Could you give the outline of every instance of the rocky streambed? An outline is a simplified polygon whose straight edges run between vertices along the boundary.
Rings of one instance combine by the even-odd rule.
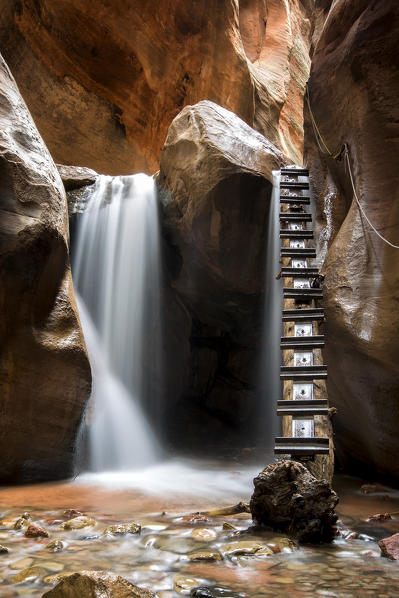
[[[152,591],[162,598],[185,595],[201,598],[216,596],[246,597],[277,596],[335,596],[341,598],[372,596],[397,597],[399,592],[399,563],[382,557],[377,541],[398,531],[399,521],[394,514],[391,519],[366,521],[374,513],[399,511],[399,496],[383,487],[371,487],[361,490],[361,481],[345,478],[335,480],[342,498],[339,507],[338,534],[330,545],[300,546],[286,535],[253,527],[250,513],[223,514],[223,507],[240,499],[248,500],[251,489],[239,496],[236,484],[234,492],[229,491],[231,481],[245,477],[246,473],[238,469],[222,472],[215,470],[221,491],[206,499],[199,493],[182,492],[177,483],[175,492],[168,491],[144,494],[133,488],[126,487],[115,490],[91,483],[47,484],[0,490],[0,543],[5,548],[0,557],[0,596],[4,598],[21,596],[38,597],[49,591],[67,574],[84,570],[117,574],[135,585]],[[214,513],[214,508],[222,510],[219,515]],[[223,495],[223,474],[226,482]]]

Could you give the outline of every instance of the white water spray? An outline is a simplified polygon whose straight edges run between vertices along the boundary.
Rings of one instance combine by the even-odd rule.
[[[73,263],[74,284],[81,299],[80,311],[83,329],[93,372],[93,389],[88,416],[89,454],[90,468],[96,471],[129,469],[156,461],[157,443],[141,411],[140,403],[150,403],[160,383],[160,347],[161,333],[160,310],[160,264],[159,231],[155,180],[143,174],[133,176],[115,177],[103,176],[99,177],[84,213],[78,216],[76,247]]]

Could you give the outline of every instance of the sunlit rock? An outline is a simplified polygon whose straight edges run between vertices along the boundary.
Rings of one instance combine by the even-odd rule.
[[[60,2],[26,0],[21,3],[4,0],[0,17],[0,43],[24,97],[54,158],[63,164],[81,164],[107,174],[128,174],[143,170],[148,173],[157,171],[161,148],[171,121],[184,106],[208,98],[234,112],[298,162],[302,152],[303,129],[302,99],[310,65],[309,50],[313,11],[310,3],[269,0],[266,4],[257,0],[190,2],[186,0],[165,0],[156,5],[140,0],[117,0],[92,4],[79,0]]]

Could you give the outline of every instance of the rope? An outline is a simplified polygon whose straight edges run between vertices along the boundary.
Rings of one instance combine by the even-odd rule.
[[[343,156],[348,168],[351,184],[354,196],[357,204],[360,211],[375,234],[384,242],[393,248],[399,249],[399,245],[394,244],[380,234],[380,233],[371,222],[360,202],[355,187],[354,180],[349,157],[350,152],[348,144],[344,142],[339,151],[331,152],[323,138],[318,127],[311,108],[308,85],[306,85],[306,97],[311,121],[317,144],[321,153],[326,154],[330,157],[335,160],[341,161]]]
[[[348,167],[351,183],[355,199],[360,210],[362,214],[371,228],[377,235],[379,238],[393,248],[399,249],[399,246],[392,243],[380,234],[378,230],[374,226],[369,219],[364,209],[361,205],[358,197],[356,191],[353,178],[349,157],[349,150],[350,149],[346,148],[345,153],[345,157]]]

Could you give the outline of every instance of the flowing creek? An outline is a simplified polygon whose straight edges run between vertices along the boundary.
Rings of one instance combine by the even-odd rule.
[[[165,463],[131,475],[88,474],[72,482],[44,484],[0,490],[0,512],[3,519],[0,529],[0,543],[9,549],[9,554],[0,554],[0,597],[5,598],[21,596],[38,597],[55,584],[60,574],[86,569],[111,571],[138,585],[156,591],[160,598],[189,595],[191,587],[211,585],[214,596],[273,597],[301,597],[328,596],[342,598],[373,596],[397,597],[399,593],[399,564],[382,557],[376,541],[398,530],[399,518],[381,522],[365,523],[368,516],[378,513],[399,511],[399,493],[382,489],[375,494],[361,494],[361,480],[343,477],[335,479],[335,486],[341,497],[338,507],[341,533],[331,545],[295,548],[285,535],[251,528],[250,514],[193,518],[195,512],[230,505],[248,499],[252,489],[251,479],[260,468],[245,468],[234,463],[229,469],[216,464]],[[48,532],[49,538],[26,538],[22,530],[9,529],[26,510],[31,514],[32,520]],[[95,521],[94,525],[78,530],[61,530],[60,526],[65,519],[64,509],[77,509]],[[103,530],[112,525],[134,521],[142,526],[141,533],[122,536],[104,535]],[[61,540],[65,546],[61,552],[50,552],[46,546],[55,540]],[[146,494],[138,487],[149,489]],[[199,560],[208,557],[218,560]]]

